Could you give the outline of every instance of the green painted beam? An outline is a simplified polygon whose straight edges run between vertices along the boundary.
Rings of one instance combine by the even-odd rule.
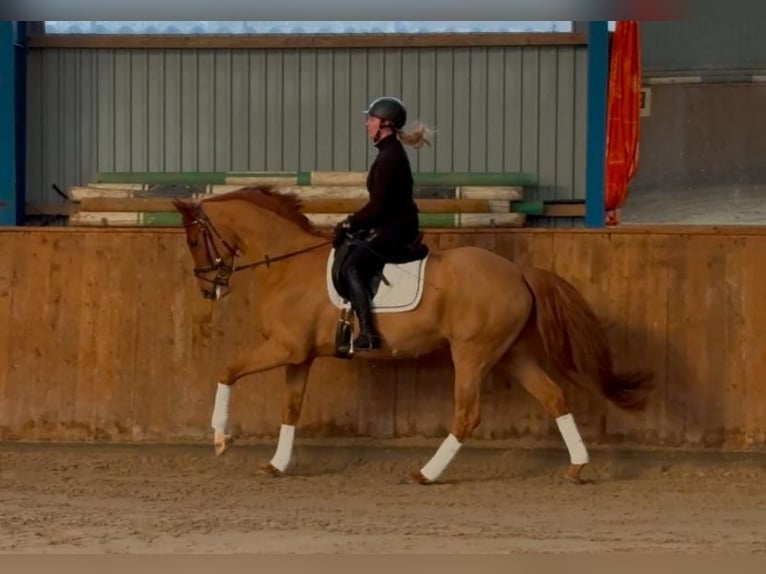
[[[541,216],[544,214],[545,206],[545,202],[541,201],[515,201],[511,203],[511,212],[534,216]]]

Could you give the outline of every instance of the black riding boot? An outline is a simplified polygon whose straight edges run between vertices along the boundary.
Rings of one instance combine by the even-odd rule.
[[[356,313],[359,320],[360,333],[354,341],[354,350],[370,350],[379,348],[381,344],[381,338],[377,331],[372,313],[370,297],[366,288],[355,270],[351,270],[347,275],[347,283],[352,306]]]

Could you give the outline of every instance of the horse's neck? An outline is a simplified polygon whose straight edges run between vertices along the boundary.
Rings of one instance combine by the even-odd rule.
[[[249,210],[240,212],[235,215],[231,214],[225,218],[226,225],[231,234],[235,237],[243,257],[250,261],[259,261],[269,258],[279,257],[311,247],[322,242],[322,239],[304,231],[292,222],[274,216],[269,213],[248,206]]]

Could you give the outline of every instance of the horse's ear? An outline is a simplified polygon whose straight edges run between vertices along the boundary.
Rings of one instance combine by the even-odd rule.
[[[180,199],[175,198],[171,200],[174,206],[184,219],[184,220],[188,220],[193,218],[191,205],[185,201]]]

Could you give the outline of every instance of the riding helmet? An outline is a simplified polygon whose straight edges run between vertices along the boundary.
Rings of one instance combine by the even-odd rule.
[[[404,126],[407,120],[407,112],[403,103],[398,99],[394,97],[381,97],[372,101],[364,113],[381,119],[389,122],[395,130],[399,130]]]

